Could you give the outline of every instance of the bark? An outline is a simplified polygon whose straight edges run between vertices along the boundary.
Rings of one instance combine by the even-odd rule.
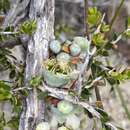
[[[2,28],[5,28],[9,25],[16,26],[21,20],[21,19],[25,18],[25,17],[27,14],[30,0],[15,0],[17,1],[12,1],[11,4],[11,8],[9,12],[5,18],[4,22],[2,26]]]
[[[18,12],[17,7],[18,9],[18,4],[21,5],[19,4],[20,0],[12,0],[11,3],[11,7],[8,13],[4,19],[4,21],[2,20],[3,23],[1,27],[4,29],[9,25],[17,26],[16,25],[18,24],[16,24],[17,22],[15,21],[19,21],[16,19],[19,18],[20,14]],[[0,106],[1,112],[2,110],[5,114],[5,118],[7,121],[10,120],[11,116],[12,118],[12,108],[10,103],[8,102],[2,102],[1,104],[0,102]],[[8,41],[7,41],[0,43],[0,46],[3,47],[11,47],[15,45],[16,42],[16,44],[19,43],[15,41],[20,41],[17,38],[15,39],[11,39]],[[23,59],[22,57],[24,52],[22,52],[23,48],[20,46],[16,47],[18,48],[14,48],[18,50],[16,51],[15,49],[15,52],[19,52],[17,54],[19,55],[15,55],[17,59],[17,56],[19,60]],[[0,74],[1,79],[9,81],[10,80],[9,77],[9,71],[7,70],[8,71],[0,72],[1,76]],[[25,7],[20,11],[27,15],[27,9],[25,12],[24,8],[28,7],[27,6],[23,6]],[[23,1],[24,0],[21,0],[21,4]],[[18,20],[21,21],[21,19]],[[25,38],[24,40],[26,41]]]
[[[42,73],[42,61],[48,58],[48,44],[51,39],[54,39],[54,32],[53,28],[54,24],[54,0],[32,0],[30,4],[29,18],[31,19],[35,19],[37,22],[37,29],[35,33],[32,37],[28,44],[28,48],[27,55],[26,63],[25,82],[25,86],[28,86],[29,84],[29,80],[35,75],[41,75]],[[34,87],[33,91],[31,91],[28,97],[27,97],[23,107],[23,111],[21,115],[20,121],[19,130],[34,130],[37,123],[45,119],[44,118],[45,105],[43,99],[42,101],[37,98],[37,91]]]
[[[12,25],[16,27],[19,22],[24,19],[28,16],[29,18],[37,21],[37,27],[36,31],[32,37],[31,37],[27,47],[28,48],[27,53],[26,61],[25,78],[24,85],[27,86],[29,85],[29,80],[35,75],[41,75],[42,73],[42,61],[48,58],[48,44],[50,40],[54,39],[54,32],[53,28],[54,24],[54,0],[18,0],[14,2],[12,2],[11,8],[5,19],[2,27],[5,28],[9,25]],[[34,130],[37,123],[45,119],[44,117],[45,105],[43,99],[42,101],[37,98],[37,91],[34,87],[33,91],[29,91],[29,96],[24,100],[23,101],[23,109],[21,114],[19,126],[19,130]]]

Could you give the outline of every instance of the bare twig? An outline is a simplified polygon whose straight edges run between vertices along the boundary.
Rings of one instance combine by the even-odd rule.
[[[97,107],[101,108],[102,110],[103,108],[103,106],[101,97],[99,89],[97,85],[98,84],[94,84],[95,92],[97,100]]]
[[[84,0],[84,25],[85,31],[84,35],[87,36],[87,37],[89,41],[89,37],[88,26],[88,21],[87,23],[88,15],[88,0]]]
[[[114,87],[117,92],[120,99],[122,105],[124,109],[128,119],[130,120],[130,112],[128,108],[122,93],[122,91],[121,91],[119,86],[115,85],[115,87]]]
[[[119,6],[116,10],[115,14],[112,19],[110,23],[110,31],[112,27],[120,11],[122,6],[123,6],[123,5],[125,1],[126,0],[121,0],[121,2]]]
[[[83,88],[82,83],[84,77],[84,73],[86,70],[88,66],[90,60],[95,53],[96,52],[96,48],[93,48],[92,52],[91,53],[89,49],[88,48],[89,55],[87,52],[86,56],[85,61],[82,66],[82,68],[80,72],[79,77],[77,81],[77,83],[78,95],[80,95],[82,91],[82,86]],[[90,41],[90,43],[91,43],[91,42]],[[89,46],[90,46],[90,45],[89,44]]]
[[[102,17],[101,21],[99,25],[94,33],[95,34],[99,33],[101,29],[102,24],[103,24],[106,14],[104,13]]]
[[[0,34],[5,35],[18,34],[18,32],[0,32]]]
[[[113,129],[111,130],[118,130],[112,123],[108,122],[104,123],[111,128]]]
[[[124,34],[130,31],[129,27],[127,30],[126,30],[122,33],[113,41],[110,43],[114,44],[118,43],[123,37]]]
[[[31,0],[23,0],[19,1],[21,0],[16,0],[16,2],[12,4],[11,8],[9,12],[5,18],[4,22],[2,26],[3,30],[4,29],[9,25],[11,25],[16,26],[20,20],[23,19],[27,13],[27,11],[26,10],[30,1]],[[24,16],[22,17],[21,18],[21,19],[20,18],[18,22],[17,18],[19,18],[21,16]],[[23,15],[24,12],[25,15]],[[17,24],[16,22],[17,20]]]
[[[85,87],[86,88],[91,88],[104,77],[101,76],[99,77],[98,77],[95,79],[93,81],[90,85]]]
[[[17,92],[23,90],[32,90],[32,88],[26,87],[22,87],[14,89],[13,88],[12,92]]]

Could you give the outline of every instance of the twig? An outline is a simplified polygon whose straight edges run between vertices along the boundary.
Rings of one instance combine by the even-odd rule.
[[[88,21],[87,23],[88,15],[88,0],[84,0],[84,25],[85,31],[84,35],[87,36],[87,37],[89,41],[89,37],[88,26]]]
[[[112,27],[120,11],[122,6],[123,6],[123,4],[125,0],[121,0],[121,2],[115,13],[115,14],[112,19],[110,23],[110,31]]]
[[[18,22],[17,17],[19,18],[20,16],[24,16],[20,18],[22,19],[19,19],[19,21],[24,18],[27,13],[27,11],[26,10],[29,4],[30,0],[25,0],[19,1],[21,0],[15,0],[15,3],[12,3],[12,7],[6,16],[4,20],[4,22],[2,26],[3,30],[4,29],[9,25],[17,26],[15,25],[19,23],[16,23],[17,20]],[[25,13],[25,15],[22,14]]]
[[[82,91],[82,86],[83,88],[82,83],[84,77],[84,73],[88,66],[90,60],[95,53],[96,52],[96,48],[93,48],[92,52],[89,52],[89,48],[88,50],[89,54],[87,53],[86,55],[85,62],[83,63],[81,71],[80,71],[78,80],[77,81],[77,85],[76,83],[78,91],[78,95],[80,95]],[[90,41],[90,43],[91,43],[91,42]],[[89,46],[90,46],[90,45],[89,44]],[[91,54],[91,55],[90,56],[90,54]]]
[[[93,81],[88,87],[84,87],[88,89],[93,87],[95,84],[96,83],[102,79],[104,77],[101,76],[99,77],[98,77],[95,79]]]
[[[99,25],[94,33],[95,34],[99,33],[101,29],[102,24],[103,24],[106,14],[104,13],[102,17],[101,21]]]
[[[113,129],[111,130],[118,130],[112,123],[108,122],[106,122],[105,125],[109,126],[109,127]]]
[[[115,85],[115,88],[118,94],[121,101],[122,105],[124,109],[128,119],[130,120],[130,111],[128,109],[126,104],[122,93],[119,87],[120,86]]]
[[[103,106],[101,97],[99,89],[97,85],[98,84],[94,84],[95,92],[97,100],[97,107],[101,108],[102,110],[103,108]]]
[[[21,87],[19,88],[13,89],[12,92],[16,92],[27,89],[28,90],[32,90],[32,88],[26,87]]]
[[[95,84],[94,82],[92,87],[96,88],[95,89],[95,92],[97,100],[97,107],[102,108],[100,109],[104,109],[101,97],[99,89],[97,85],[98,81],[102,79],[104,77],[101,76],[95,79]],[[114,70],[111,70],[107,73],[111,74],[113,71]]]
[[[29,36],[27,35],[21,35],[17,37],[16,38],[7,40],[2,42],[0,42],[0,48],[7,48],[5,47],[10,48],[11,48],[17,45],[19,45],[27,43],[29,39]]]
[[[129,31],[130,31],[129,27],[127,30],[126,30],[117,37],[116,40],[115,40],[110,43],[114,44],[118,43],[122,38],[124,34],[128,32]]]
[[[9,35],[14,34],[18,34],[18,32],[0,32],[1,35]]]

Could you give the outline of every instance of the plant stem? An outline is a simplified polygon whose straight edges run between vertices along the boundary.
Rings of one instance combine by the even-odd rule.
[[[130,111],[129,111],[124,99],[123,95],[119,87],[120,86],[115,85],[115,88],[118,94],[121,101],[121,103],[124,109],[128,119],[130,120]]]
[[[99,89],[97,84],[94,85],[95,90],[96,98],[97,99],[96,106],[102,109],[104,109],[103,106],[100,93]]]
[[[84,25],[85,31],[84,36],[87,36],[88,40],[89,38],[88,25],[87,21],[88,13],[88,0],[84,0]]]
[[[121,2],[118,8],[117,8],[115,13],[110,23],[110,31],[112,27],[120,11],[122,6],[123,6],[125,0],[121,0]]]

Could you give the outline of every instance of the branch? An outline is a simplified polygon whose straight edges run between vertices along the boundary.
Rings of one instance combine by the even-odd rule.
[[[120,11],[122,6],[123,6],[123,5],[125,1],[126,0],[121,0],[121,2],[115,13],[115,14],[112,19],[110,25],[110,31],[112,27]]]
[[[16,0],[14,4],[13,2],[10,10],[4,20],[2,27],[4,29],[9,25],[11,25],[16,26],[20,20],[22,20],[26,16],[28,12],[27,13],[28,8],[27,8],[29,4],[30,0]]]
[[[122,105],[124,109],[128,119],[130,120],[130,112],[128,108],[122,93],[122,91],[121,91],[119,86],[115,85],[115,89],[117,92],[120,99]]]
[[[106,14],[104,13],[102,17],[101,21],[99,25],[94,33],[94,34],[98,34],[100,32],[102,24],[103,24]]]
[[[126,30],[122,33],[114,40],[111,42],[113,45],[117,43],[122,39],[124,34],[130,31],[129,27],[127,30]]]
[[[18,34],[18,32],[0,32],[0,35],[9,35],[14,34]]]
[[[0,42],[0,48],[7,48],[5,47],[10,48],[11,48],[17,45],[27,44],[28,40],[29,40],[29,36],[27,35],[21,35],[17,37],[16,38],[7,40],[2,42]]]
[[[85,34],[83,35],[87,36],[87,37],[89,41],[89,35],[88,28],[88,24],[87,20],[88,16],[88,0],[84,0],[84,22],[85,30]]]
[[[69,95],[69,92],[68,91],[55,88],[52,88],[48,87],[45,83],[41,84],[44,86],[40,86],[38,87],[41,91],[45,92],[46,91],[52,94],[51,95],[51,96],[56,97],[59,99],[63,100],[63,99],[68,101],[74,104],[80,105],[81,106],[88,110],[93,115],[98,118],[100,119],[100,113],[97,112],[89,103],[81,101],[80,100],[77,96],[73,96]]]
[[[50,41],[53,39],[54,39],[54,16],[55,0],[23,0],[23,2],[30,1],[29,5],[28,12],[29,19],[32,19],[37,21],[37,28],[34,34],[30,39],[28,43],[27,50],[26,62],[25,77],[24,82],[24,86],[29,86],[29,83],[32,77],[32,76],[39,75],[39,76],[42,75],[43,69],[42,65],[43,61],[49,58],[49,52],[48,48],[49,42]],[[38,93],[36,89],[34,87],[33,90],[29,92],[28,96],[26,99],[26,103],[23,108],[24,109],[22,112],[20,119],[19,126],[19,130],[34,130],[37,123],[42,121],[45,120],[46,116],[45,118],[45,104],[44,99],[39,99],[37,95]],[[20,5],[19,3],[19,7],[20,9]]]
[[[88,66],[90,59],[92,58],[96,51],[96,50],[95,46],[92,51],[91,53],[89,49],[91,48],[88,48],[88,52],[86,54],[85,62],[83,63],[82,68],[79,74],[79,77],[76,84],[78,90],[76,91],[78,91],[78,95],[80,95],[82,91],[82,86],[83,88],[82,83],[84,77],[84,73],[86,70]],[[89,47],[91,43],[91,42],[90,40]]]
[[[12,93],[24,90],[32,90],[32,88],[28,87],[22,87],[18,88],[14,89],[13,88]]]

